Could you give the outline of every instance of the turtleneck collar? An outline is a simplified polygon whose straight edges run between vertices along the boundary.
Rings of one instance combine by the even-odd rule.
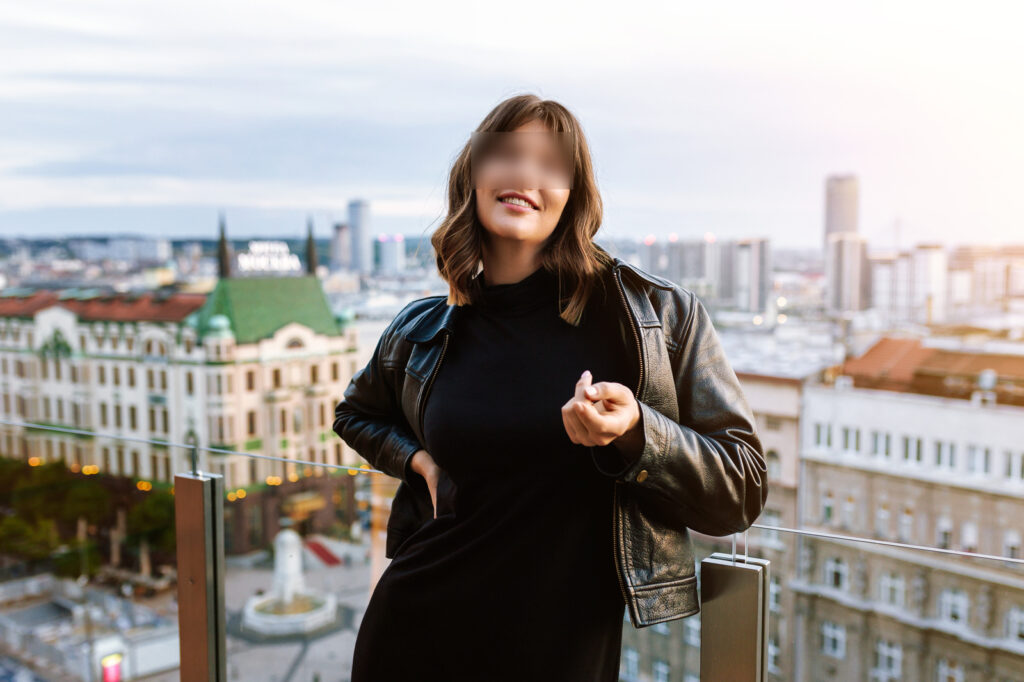
[[[547,307],[557,311],[558,305],[558,275],[540,267],[535,272],[516,282],[500,284],[488,284],[485,273],[481,271],[477,277],[479,284],[479,298],[478,307],[489,312],[507,315],[516,315],[540,308]]]

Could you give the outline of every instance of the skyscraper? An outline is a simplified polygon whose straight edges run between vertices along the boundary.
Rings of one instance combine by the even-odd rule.
[[[827,248],[829,235],[840,232],[853,233],[858,232],[858,218],[859,186],[857,177],[853,175],[833,175],[826,178],[825,225],[825,233],[823,239],[823,243]]]
[[[369,235],[370,227],[369,223],[370,213],[369,201],[358,199],[349,202],[348,206],[349,218],[348,222],[352,238],[352,267],[355,272],[369,274],[374,270],[373,257],[373,245]]]
[[[863,310],[870,303],[870,274],[866,241],[858,235],[858,215],[859,185],[855,175],[830,175],[826,179],[824,248],[825,255],[826,310],[832,314],[842,314]]]

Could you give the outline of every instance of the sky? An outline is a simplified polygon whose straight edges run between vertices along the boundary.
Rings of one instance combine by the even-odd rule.
[[[520,2],[507,6],[474,2],[176,1],[102,0],[0,4],[0,236],[61,236],[123,232],[179,238],[216,236],[218,212],[224,210],[229,237],[298,237],[312,216],[317,236],[326,238],[352,198],[371,203],[371,231],[428,236],[444,216],[445,183],[453,158],[485,115],[505,97],[525,92],[560,101],[580,119],[589,141],[605,210],[600,237],[768,237],[778,247],[821,246],[826,175],[854,173],[860,181],[860,229],[873,249],[911,246],[918,242],[1000,244],[1024,241],[1024,41],[1020,37],[1024,6],[1014,2],[644,2],[614,3]]]

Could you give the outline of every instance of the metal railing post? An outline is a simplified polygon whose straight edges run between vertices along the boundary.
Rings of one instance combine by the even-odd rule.
[[[193,448],[192,459],[193,472],[176,474],[174,488],[178,583],[178,608],[181,679],[199,682],[224,682],[226,678],[226,632],[224,578],[224,532],[223,517],[224,481],[222,476],[198,471],[196,452]]]

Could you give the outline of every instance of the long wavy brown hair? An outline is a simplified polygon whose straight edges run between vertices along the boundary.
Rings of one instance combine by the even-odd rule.
[[[510,132],[529,121],[540,120],[552,132],[569,134],[574,170],[570,195],[558,223],[540,251],[541,266],[558,275],[560,316],[572,325],[579,324],[592,290],[604,281],[602,275],[612,264],[612,256],[592,240],[603,219],[603,204],[594,179],[589,147],[578,119],[565,107],[554,100],[543,100],[534,94],[522,94],[503,100],[480,123],[475,132]],[[480,267],[485,229],[477,217],[471,165],[472,143],[469,139],[451,167],[448,185],[448,213],[431,237],[439,273],[449,285],[448,305],[466,305],[478,300],[479,281],[476,277]]]

